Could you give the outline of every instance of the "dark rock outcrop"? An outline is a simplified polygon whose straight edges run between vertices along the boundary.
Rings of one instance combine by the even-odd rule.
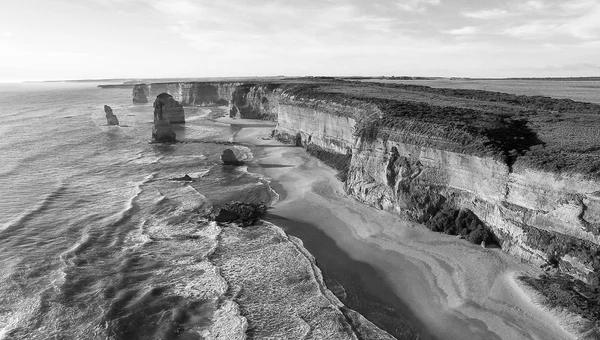
[[[148,103],[148,97],[150,92],[148,86],[145,84],[136,84],[133,89],[133,103],[136,104],[143,104]]]
[[[237,159],[234,153],[231,149],[225,149],[221,155],[221,159],[224,165],[232,165],[237,166],[242,165],[245,163],[244,162]]]
[[[176,142],[176,136],[174,132],[169,119],[167,115],[164,111],[164,107],[166,103],[169,103],[173,100],[171,96],[165,93],[158,95],[153,105],[154,107],[154,125],[152,131],[152,137],[154,141],[161,142]]]
[[[263,204],[255,203],[231,202],[220,208],[214,208],[210,216],[217,222],[228,223],[238,223],[244,226],[248,226],[256,224],[267,212],[267,207]]]
[[[180,177],[176,177],[171,180],[178,181],[193,181],[193,179],[187,174],[183,175],[185,176]]]
[[[185,119],[183,106],[170,95],[167,93],[163,93],[158,96],[161,96],[163,105],[162,106],[163,113],[167,116],[171,124],[185,124]]]
[[[104,105],[104,109],[108,125],[119,125],[119,122],[116,116],[114,115],[111,107],[107,105]]]

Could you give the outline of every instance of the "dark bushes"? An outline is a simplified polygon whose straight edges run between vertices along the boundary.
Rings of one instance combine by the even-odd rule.
[[[483,241],[485,245],[491,243],[491,236],[489,231],[485,229],[481,228],[478,228],[470,233],[467,238],[469,242],[476,244],[481,244]]]
[[[481,244],[483,241],[486,244],[494,243],[493,235],[489,230],[485,228],[483,222],[471,211],[467,209],[457,209],[446,207],[440,211],[431,219],[426,224],[426,226],[433,231],[440,232],[450,235],[460,235],[466,238],[471,242],[477,244]]]

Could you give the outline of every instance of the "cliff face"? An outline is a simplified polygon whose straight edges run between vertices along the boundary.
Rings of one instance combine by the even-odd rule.
[[[278,122],[275,135],[280,139],[303,147],[340,171],[348,194],[369,205],[394,212],[407,219],[425,224],[433,230],[443,214],[459,220],[465,210],[470,210],[479,219],[471,222],[493,233],[504,251],[537,265],[548,264],[592,284],[600,284],[600,182],[582,174],[550,171],[530,166],[531,159],[545,161],[533,152],[527,162],[519,160],[531,147],[542,143],[527,123],[509,116],[511,111],[525,112],[538,103],[525,101],[525,108],[515,108],[513,103],[498,105],[493,101],[477,102],[468,94],[450,98],[411,90],[402,94],[410,100],[403,102],[389,100],[397,95],[384,87],[368,93],[369,98],[363,99],[353,87],[343,88],[337,84],[332,85],[326,94],[279,84],[174,83],[149,87],[168,91],[188,105],[229,105],[233,116],[258,119],[272,119]],[[548,116],[533,116],[529,120],[539,126],[537,135],[554,137],[555,130],[543,130],[543,122]],[[340,90],[350,94],[341,100],[337,94]],[[593,114],[583,117],[595,121]],[[427,101],[440,106],[431,108]],[[474,95],[481,96],[490,94],[482,92]],[[595,154],[582,154],[593,158]],[[534,107],[532,115],[539,110]]]
[[[230,106],[230,116],[235,117],[253,119],[266,119],[275,120],[276,116],[278,101],[276,87],[269,85],[234,83],[213,83],[191,82],[177,82],[175,83],[152,83],[147,86],[150,95],[154,96],[163,93],[168,93],[183,106]],[[134,87],[134,102],[136,93],[141,92],[144,88],[144,84],[136,85],[137,91]]]
[[[527,169],[511,172],[507,165],[491,158],[479,157],[404,143],[378,139],[370,142],[358,140],[353,150],[353,155],[346,185],[348,193],[360,200],[375,207],[395,212],[411,220],[425,223],[446,208],[471,210],[489,227],[498,238],[503,250],[537,265],[555,263],[565,272],[591,283],[598,283],[598,272],[600,268],[597,257],[600,241],[598,234],[600,219],[600,183],[575,177],[564,176]],[[391,176],[388,170],[395,147],[403,165],[393,170]]]

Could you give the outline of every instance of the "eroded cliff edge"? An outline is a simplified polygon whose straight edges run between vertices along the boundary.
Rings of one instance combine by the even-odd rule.
[[[600,106],[563,99],[519,96],[483,91],[440,89],[409,85],[389,85],[301,79],[278,83],[161,83],[148,85],[150,92],[167,92],[184,105],[228,105],[233,117],[276,120],[278,124],[275,134],[278,138],[303,147],[338,170],[348,192],[359,200],[378,208],[393,211],[406,218],[439,229],[440,214],[458,218],[460,211],[473,211],[486,230],[490,230],[504,251],[537,265],[547,264],[593,285],[598,285],[600,275],[600,138],[596,128],[600,126]],[[442,228],[448,233],[461,233],[459,221],[455,227]]]

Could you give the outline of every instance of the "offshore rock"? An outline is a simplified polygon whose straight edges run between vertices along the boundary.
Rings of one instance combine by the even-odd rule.
[[[162,106],[163,111],[166,115],[171,123],[172,124],[184,124],[185,122],[184,110],[182,105],[177,101],[168,93],[163,93],[158,96],[162,96],[163,108]]]
[[[174,132],[169,119],[167,115],[164,111],[164,107],[166,103],[171,103],[172,98],[169,94],[163,93],[157,97],[153,105],[154,107],[154,125],[152,131],[152,137],[154,141],[161,142],[176,142],[176,136]]]
[[[104,109],[108,125],[119,125],[119,122],[116,116],[114,115],[111,107],[107,105],[104,105]]]
[[[264,204],[256,203],[231,202],[220,208],[214,209],[211,215],[216,222],[231,223],[239,223],[245,226],[255,225],[267,212],[267,208]]]
[[[136,104],[143,104],[148,103],[148,97],[150,93],[148,86],[145,84],[136,84],[133,89],[133,103]]]
[[[224,165],[232,165],[236,166],[243,165],[243,161],[238,160],[235,155],[233,151],[230,149],[225,149],[221,155],[221,159]]]

